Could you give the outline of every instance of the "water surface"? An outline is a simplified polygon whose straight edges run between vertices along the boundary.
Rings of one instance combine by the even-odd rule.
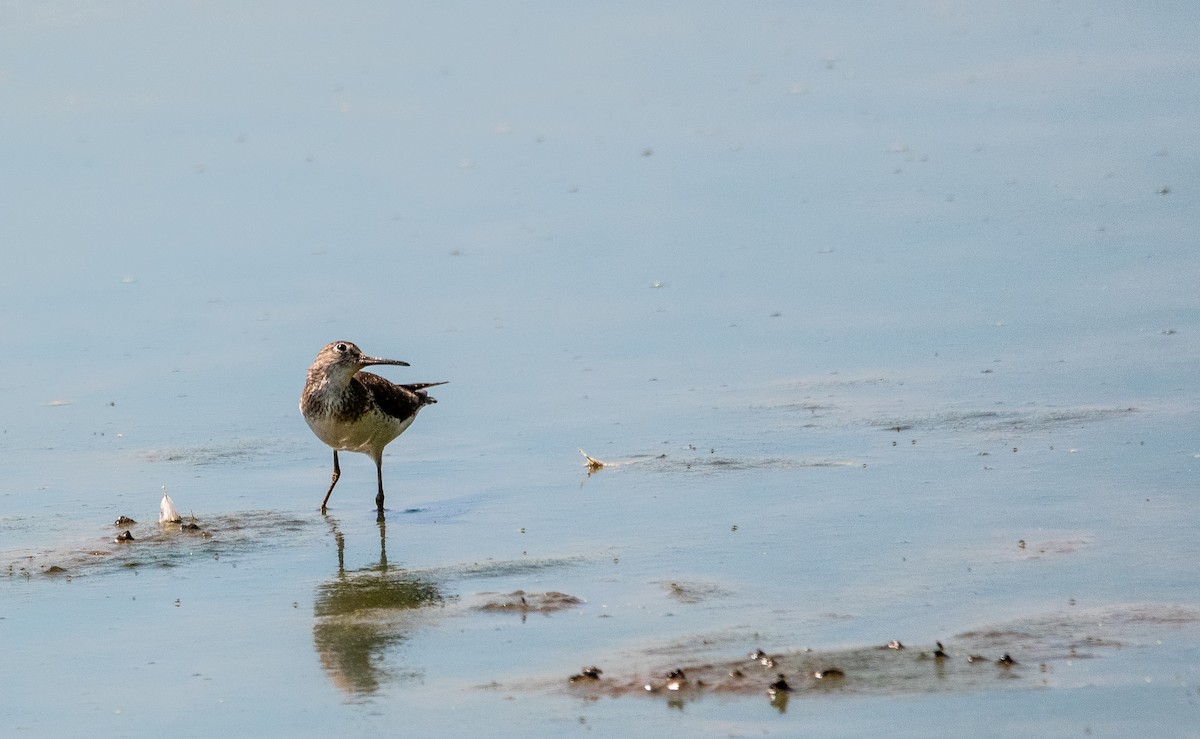
[[[643,734],[1036,735],[1193,734],[1197,725],[1197,358],[1197,66],[1190,10],[1073,3],[1015,9],[968,2],[812,9],[791,4],[423,6],[126,5],[56,2],[0,10],[0,209],[6,266],[0,276],[3,413],[0,423],[0,633],[5,733],[61,734],[378,733]],[[387,521],[375,521],[373,464],[346,454],[328,517],[317,513],[332,461],[295,410],[305,369],[322,345],[337,338],[413,366],[380,370],[395,381],[450,381],[385,457]],[[723,672],[757,648],[779,656],[801,688],[809,654],[847,671],[838,688],[794,691],[782,709],[763,689],[632,692],[676,669]],[[155,514],[164,484],[197,533],[159,529]],[[1019,665],[980,678],[964,660],[974,649]],[[898,667],[874,650],[894,639],[910,646]],[[604,670],[597,690],[567,680],[593,664]],[[114,543],[119,515],[135,518],[134,542]],[[920,660],[942,640],[952,661]],[[608,464],[590,475],[579,449]]]

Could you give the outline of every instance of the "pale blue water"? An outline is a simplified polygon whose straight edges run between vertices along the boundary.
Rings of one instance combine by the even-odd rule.
[[[1189,8],[1065,2],[1051,7],[956,3],[814,7],[792,4],[422,5],[101,5],[54,2],[0,7],[0,332],[6,348],[0,360],[0,566],[15,566],[0,582],[0,730],[38,735],[255,734],[684,734],[1117,735],[1154,725],[1156,735],[1193,735],[1200,723],[1196,622],[1111,628],[1121,647],[1020,679],[1051,689],[804,698],[781,716],[762,699],[701,699],[674,710],[651,698],[583,700],[559,688],[584,663],[625,675],[749,651],[917,643],[1046,615],[1197,607],[1200,340],[1196,12]],[[384,459],[389,508],[383,572],[369,459],[345,454],[329,520],[316,513],[331,461],[295,409],[306,366],[334,338],[413,364],[383,372],[394,381],[451,381]],[[218,542],[142,541],[143,565],[95,564],[87,551],[112,548],[118,514],[153,522],[163,484],[184,513],[221,532]],[[382,608],[346,622],[322,616],[346,581],[434,597],[418,608]],[[584,599],[581,608],[527,618],[474,611],[484,595],[559,590]],[[695,604],[670,597],[670,582],[689,583],[708,595]],[[619,464],[587,478],[578,449]],[[71,578],[41,574],[60,560]]]

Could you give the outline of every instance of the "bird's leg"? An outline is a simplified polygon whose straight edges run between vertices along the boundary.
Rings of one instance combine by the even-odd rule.
[[[382,461],[381,457],[376,459],[378,490],[376,500],[378,512],[381,519],[384,511],[384,493],[382,471]]]
[[[333,467],[332,480],[329,488],[325,496],[320,509],[321,513],[326,513],[327,503],[336,484],[340,476],[340,470],[337,450],[334,450],[333,455],[333,459],[334,463]]]
[[[386,572],[388,568],[386,549],[386,521],[381,515],[377,521],[380,533],[380,555],[379,568],[382,572]]]

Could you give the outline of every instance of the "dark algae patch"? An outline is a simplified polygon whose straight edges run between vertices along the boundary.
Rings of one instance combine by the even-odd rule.
[[[585,603],[582,599],[562,592],[552,591],[535,593],[517,590],[507,594],[481,593],[483,602],[475,606],[475,610],[487,612],[528,614],[529,613],[551,613],[577,607]]]

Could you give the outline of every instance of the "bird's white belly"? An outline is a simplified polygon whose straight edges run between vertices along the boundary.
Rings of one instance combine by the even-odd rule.
[[[403,420],[377,412],[370,412],[351,422],[341,422],[330,416],[306,419],[314,434],[326,444],[339,451],[349,451],[373,454],[380,453],[385,445],[394,439],[410,426],[415,416]]]

